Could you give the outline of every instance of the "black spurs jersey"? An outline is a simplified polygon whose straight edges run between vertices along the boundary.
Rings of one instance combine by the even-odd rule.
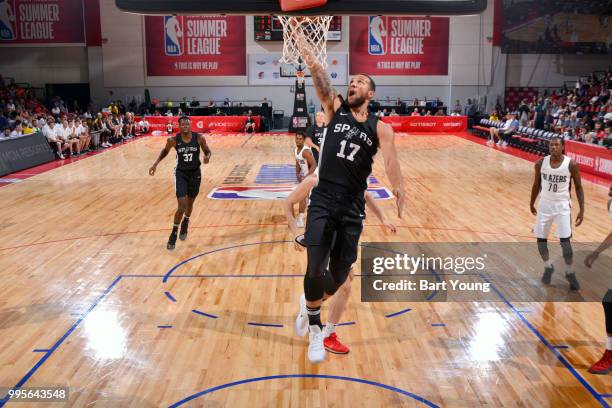
[[[199,169],[200,165],[200,146],[198,142],[198,134],[192,131],[191,136],[191,142],[186,143],[182,140],[181,133],[175,135],[176,144],[175,147],[177,154],[177,159],[176,170],[185,171],[193,171]]]
[[[324,138],[325,134],[325,127],[320,127],[314,124],[308,128],[306,132],[306,136],[310,137],[315,145],[320,148]],[[311,149],[316,162],[320,161],[319,160],[319,152],[315,149]]]
[[[337,186],[338,191],[354,194],[363,193],[367,188],[367,180],[372,171],[373,158],[377,152],[379,145],[377,134],[377,127],[378,119],[375,115],[369,114],[367,120],[361,124],[355,119],[350,109],[344,102],[335,114],[327,127],[319,164],[319,179],[323,184]]]

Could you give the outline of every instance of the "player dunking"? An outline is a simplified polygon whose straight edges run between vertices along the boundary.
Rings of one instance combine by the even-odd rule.
[[[606,347],[603,356],[589,368],[588,372],[595,374],[608,374],[612,369],[612,282],[611,282],[608,290],[603,297],[602,302],[604,313],[607,336],[606,341]],[[590,268],[597,259],[600,253],[612,246],[612,231],[608,235],[598,248],[586,257],[585,261],[585,265]],[[611,219],[612,217],[612,184],[609,189],[608,212]]]
[[[149,170],[149,174],[153,176],[160,161],[164,159],[173,147],[176,149],[177,161],[175,169],[176,187],[176,192],[178,207],[175,213],[173,228],[167,244],[167,250],[174,250],[177,238],[179,223],[181,228],[179,238],[184,241],[187,237],[189,221],[193,208],[193,204],[199,192],[201,180],[200,161],[200,149],[204,152],[203,162],[208,163],[212,153],[203,135],[191,131],[191,125],[189,117],[183,115],[179,120],[180,133],[167,139],[166,145],[162,150],[154,164]]]
[[[404,204],[404,196],[400,166],[397,157],[392,128],[369,113],[367,107],[375,92],[375,83],[367,74],[360,74],[351,78],[346,100],[337,95],[331,84],[331,77],[316,60],[303,35],[297,38],[300,54],[310,70],[317,94],[323,107],[328,125],[319,161],[319,182],[311,194],[304,242],[307,246],[307,269],[304,280],[304,287],[309,325],[309,340],[308,357],[311,362],[322,362],[325,358],[324,337],[320,314],[321,305],[324,293],[333,294],[346,281],[353,263],[357,260],[358,244],[365,216],[365,205],[364,192],[367,187],[367,179],[372,171],[373,158],[380,147],[383,153],[386,172],[397,200],[398,212],[400,218]],[[328,262],[330,279],[325,279]]]
[[[317,166],[313,153],[309,147],[305,145],[305,136],[300,133],[296,133],[295,141],[296,145],[295,153],[296,167],[296,177],[299,184],[307,177],[313,174]],[[304,213],[306,209],[306,196],[303,199],[299,201],[299,212],[297,222],[297,227],[302,228],[304,227]]]
[[[563,140],[559,137],[552,137],[549,143],[549,155],[537,162],[535,166],[535,178],[532,188],[530,206],[531,211],[536,217],[534,232],[537,238],[538,250],[545,264],[545,270],[541,280],[545,284],[549,284],[555,268],[549,258],[547,240],[553,221],[556,223],[557,232],[566,266],[565,276],[570,285],[570,290],[579,290],[580,286],[572,269],[573,259],[573,253],[570,239],[572,235],[571,202],[570,196],[572,180],[574,184],[579,204],[579,212],[576,219],[576,227],[582,223],[584,214],[584,195],[578,166],[576,162],[563,154]],[[540,200],[537,211],[534,204],[539,193]]]

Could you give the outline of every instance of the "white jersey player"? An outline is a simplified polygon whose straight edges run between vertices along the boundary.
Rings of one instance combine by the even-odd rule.
[[[584,214],[584,194],[581,183],[580,173],[577,163],[563,154],[563,139],[554,136],[549,143],[549,155],[537,162],[535,168],[535,177],[532,189],[530,207],[531,211],[536,217],[536,222],[534,230],[537,239],[539,252],[545,264],[545,270],[541,281],[546,284],[550,283],[554,268],[549,256],[547,241],[553,221],[556,225],[556,235],[560,240],[566,267],[566,277],[572,290],[578,290],[580,286],[572,269],[573,255],[570,240],[572,233],[571,204],[571,186],[573,181],[580,208],[576,220],[576,226],[581,225]],[[537,210],[534,204],[539,193],[540,199]]]
[[[305,178],[313,173],[317,167],[317,165],[311,150],[308,146],[305,145],[305,136],[301,133],[297,133],[295,139],[296,147],[295,151],[296,171],[296,176],[299,184],[305,179]],[[297,220],[297,227],[304,227],[304,214],[306,210],[306,197],[299,204],[299,212]]]

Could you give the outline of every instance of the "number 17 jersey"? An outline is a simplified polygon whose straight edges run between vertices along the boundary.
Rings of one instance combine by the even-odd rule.
[[[377,124],[379,119],[375,115],[369,114],[366,122],[358,122],[344,102],[335,113],[328,126],[319,159],[319,173],[320,185],[337,187],[339,192],[354,194],[363,193],[367,188],[367,180],[372,171],[373,158],[377,152],[379,145],[377,134]]]

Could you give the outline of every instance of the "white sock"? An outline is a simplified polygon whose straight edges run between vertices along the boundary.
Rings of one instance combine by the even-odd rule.
[[[566,272],[565,273],[566,275],[570,275],[574,273],[573,269],[572,271],[572,266],[567,266]]]
[[[330,322],[327,322],[325,326],[323,331],[324,333],[324,338],[326,338],[328,337],[335,332],[335,327],[336,325]]]
[[[606,345],[606,350],[612,350],[612,337],[608,335]]]
[[[545,266],[546,268],[550,268],[553,267],[553,263],[549,260],[548,261],[544,261]]]

